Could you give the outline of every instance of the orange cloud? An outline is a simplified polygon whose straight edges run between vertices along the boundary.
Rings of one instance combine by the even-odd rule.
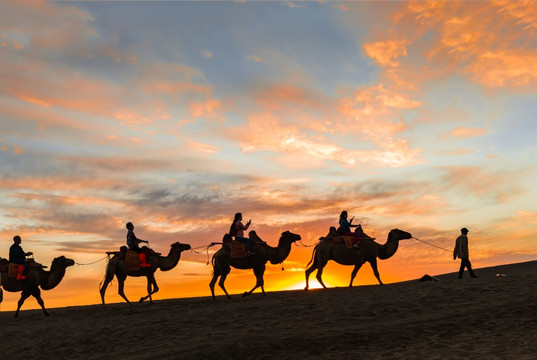
[[[209,99],[204,102],[194,102],[190,104],[190,109],[191,115],[195,117],[210,116],[214,116],[218,110],[220,110],[222,104],[219,100],[213,99]]]
[[[188,140],[185,144],[186,147],[194,151],[202,153],[214,154],[219,152],[218,148],[214,146],[209,144],[205,144],[197,141],[192,140]]]
[[[505,87],[535,90],[537,72],[532,66],[537,60],[537,53],[530,44],[537,30],[537,4],[533,1],[441,2],[410,2],[394,17],[397,19],[395,31],[403,31],[415,48],[421,47],[431,63],[445,65],[453,72],[446,74],[460,73],[465,75],[472,81],[486,87]],[[391,51],[386,51],[388,58],[378,63],[394,66],[398,64],[390,64]],[[431,43],[422,41],[425,34],[434,39]],[[382,43],[389,40],[380,40],[375,43]],[[446,76],[440,73],[435,76]]]
[[[479,54],[474,62],[467,67],[466,72],[471,80],[486,86],[493,87],[502,87],[519,88],[523,89],[528,88],[535,89],[537,81],[537,68],[533,65],[537,63],[537,51],[534,51],[505,50],[494,52],[490,51]]]
[[[369,43],[365,43],[363,46],[366,54],[373,59],[378,62],[381,66],[388,67],[397,67],[400,65],[398,61],[395,60],[401,56],[407,56],[406,47],[409,43],[407,40],[398,39],[400,40],[389,40]]]
[[[454,129],[453,128],[452,134],[453,136],[458,137],[469,138],[481,136],[485,135],[487,132],[485,128],[475,128],[459,127]]]

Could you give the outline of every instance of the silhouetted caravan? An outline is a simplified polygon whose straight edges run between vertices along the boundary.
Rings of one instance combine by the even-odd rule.
[[[151,253],[150,267],[140,267],[139,257],[134,255],[134,261],[138,260],[138,263],[128,263],[127,258],[128,251],[126,246],[121,247],[120,251],[108,252],[106,253],[113,256],[108,261],[105,277],[100,287],[100,292],[103,305],[105,305],[105,294],[107,286],[112,280],[115,274],[118,281],[118,293],[127,303],[131,304],[124,293],[124,282],[128,276],[138,277],[145,276],[147,279],[147,291],[148,295],[140,298],[140,303],[149,298],[152,304],[152,294],[156,293],[159,289],[156,281],[154,275],[157,269],[164,271],[168,271],[176,267],[183,251],[192,249],[190,245],[177,242],[172,244],[169,254],[165,257],[157,253]]]
[[[322,237],[320,242],[316,245],[313,251],[312,258],[307,265],[313,264],[305,271],[306,281],[305,291],[309,289],[309,275],[317,269],[317,273],[316,278],[325,289],[326,287],[322,280],[322,272],[328,261],[332,260],[342,265],[355,265],[352,272],[349,287],[352,287],[353,280],[361,267],[365,262],[369,262],[378,281],[382,285],[377,266],[377,257],[382,260],[387,259],[393,256],[397,250],[399,241],[412,238],[410,233],[397,229],[393,229],[389,232],[387,242],[382,246],[371,239],[361,239],[357,248],[347,248],[344,241],[341,236],[334,236],[330,233],[328,237]]]
[[[251,290],[244,293],[243,296],[249,295],[260,286],[264,296],[265,294],[263,277],[267,261],[269,261],[273,264],[277,264],[281,263],[286,259],[290,252],[292,243],[301,239],[300,235],[286,231],[281,234],[277,248],[269,246],[265,243],[253,242],[252,247],[253,255],[240,258],[232,258],[230,250],[228,246],[224,246],[212,256],[213,276],[210,283],[210,287],[213,299],[215,299],[214,287],[218,278],[220,277],[219,285],[222,289],[228,298],[231,298],[224,286],[225,279],[230,272],[232,267],[239,269],[253,269],[256,279],[256,284]],[[251,232],[249,238],[257,238],[256,234]]]
[[[1,284],[2,288],[9,292],[22,292],[15,315],[17,318],[21,307],[26,299],[30,296],[34,296],[41,307],[46,316],[50,315],[45,308],[40,289],[45,290],[50,290],[56,287],[61,281],[65,274],[66,268],[75,264],[74,260],[66,258],[65,256],[60,256],[53,260],[49,271],[45,271],[46,266],[44,266],[31,260],[27,262],[25,273],[26,278],[22,280],[17,280],[17,274],[13,272],[12,276],[8,273],[9,265],[9,261],[3,258],[0,262]],[[0,303],[3,297],[2,289],[0,289]]]

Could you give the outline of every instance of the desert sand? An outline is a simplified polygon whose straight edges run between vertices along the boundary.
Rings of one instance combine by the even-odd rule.
[[[471,279],[466,271],[463,280],[458,280],[455,273],[436,276],[440,281],[419,282],[415,280],[393,284],[298,291],[270,292],[265,296],[257,292],[245,298],[235,294],[230,300],[220,295],[214,302],[210,297],[174,299],[132,305],[121,303],[113,304],[50,309],[51,317],[45,317],[40,310],[22,311],[18,319],[13,318],[14,312],[0,312],[1,329],[0,352],[2,359],[108,359],[112,358],[131,359],[383,359],[535,359],[537,355],[537,261],[477,269],[478,279]]]

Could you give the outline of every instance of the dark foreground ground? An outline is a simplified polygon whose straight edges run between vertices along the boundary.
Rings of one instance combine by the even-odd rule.
[[[523,263],[475,270],[480,278],[457,280],[453,274],[438,276],[439,282],[408,282],[379,286],[302,291],[275,292],[243,298],[237,295],[231,301],[219,296],[215,302],[209,298],[174,299],[139,305],[113,304],[106,307],[90,306],[50,309],[51,317],[44,317],[40,310],[23,311],[18,319],[13,318],[13,312],[0,313],[0,359],[301,359],[537,359],[537,261]],[[498,278],[497,273],[506,274]]]

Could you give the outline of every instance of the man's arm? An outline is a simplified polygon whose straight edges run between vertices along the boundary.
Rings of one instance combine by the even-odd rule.
[[[458,254],[459,242],[459,238],[456,239],[454,250],[453,253],[453,260],[456,260]]]

